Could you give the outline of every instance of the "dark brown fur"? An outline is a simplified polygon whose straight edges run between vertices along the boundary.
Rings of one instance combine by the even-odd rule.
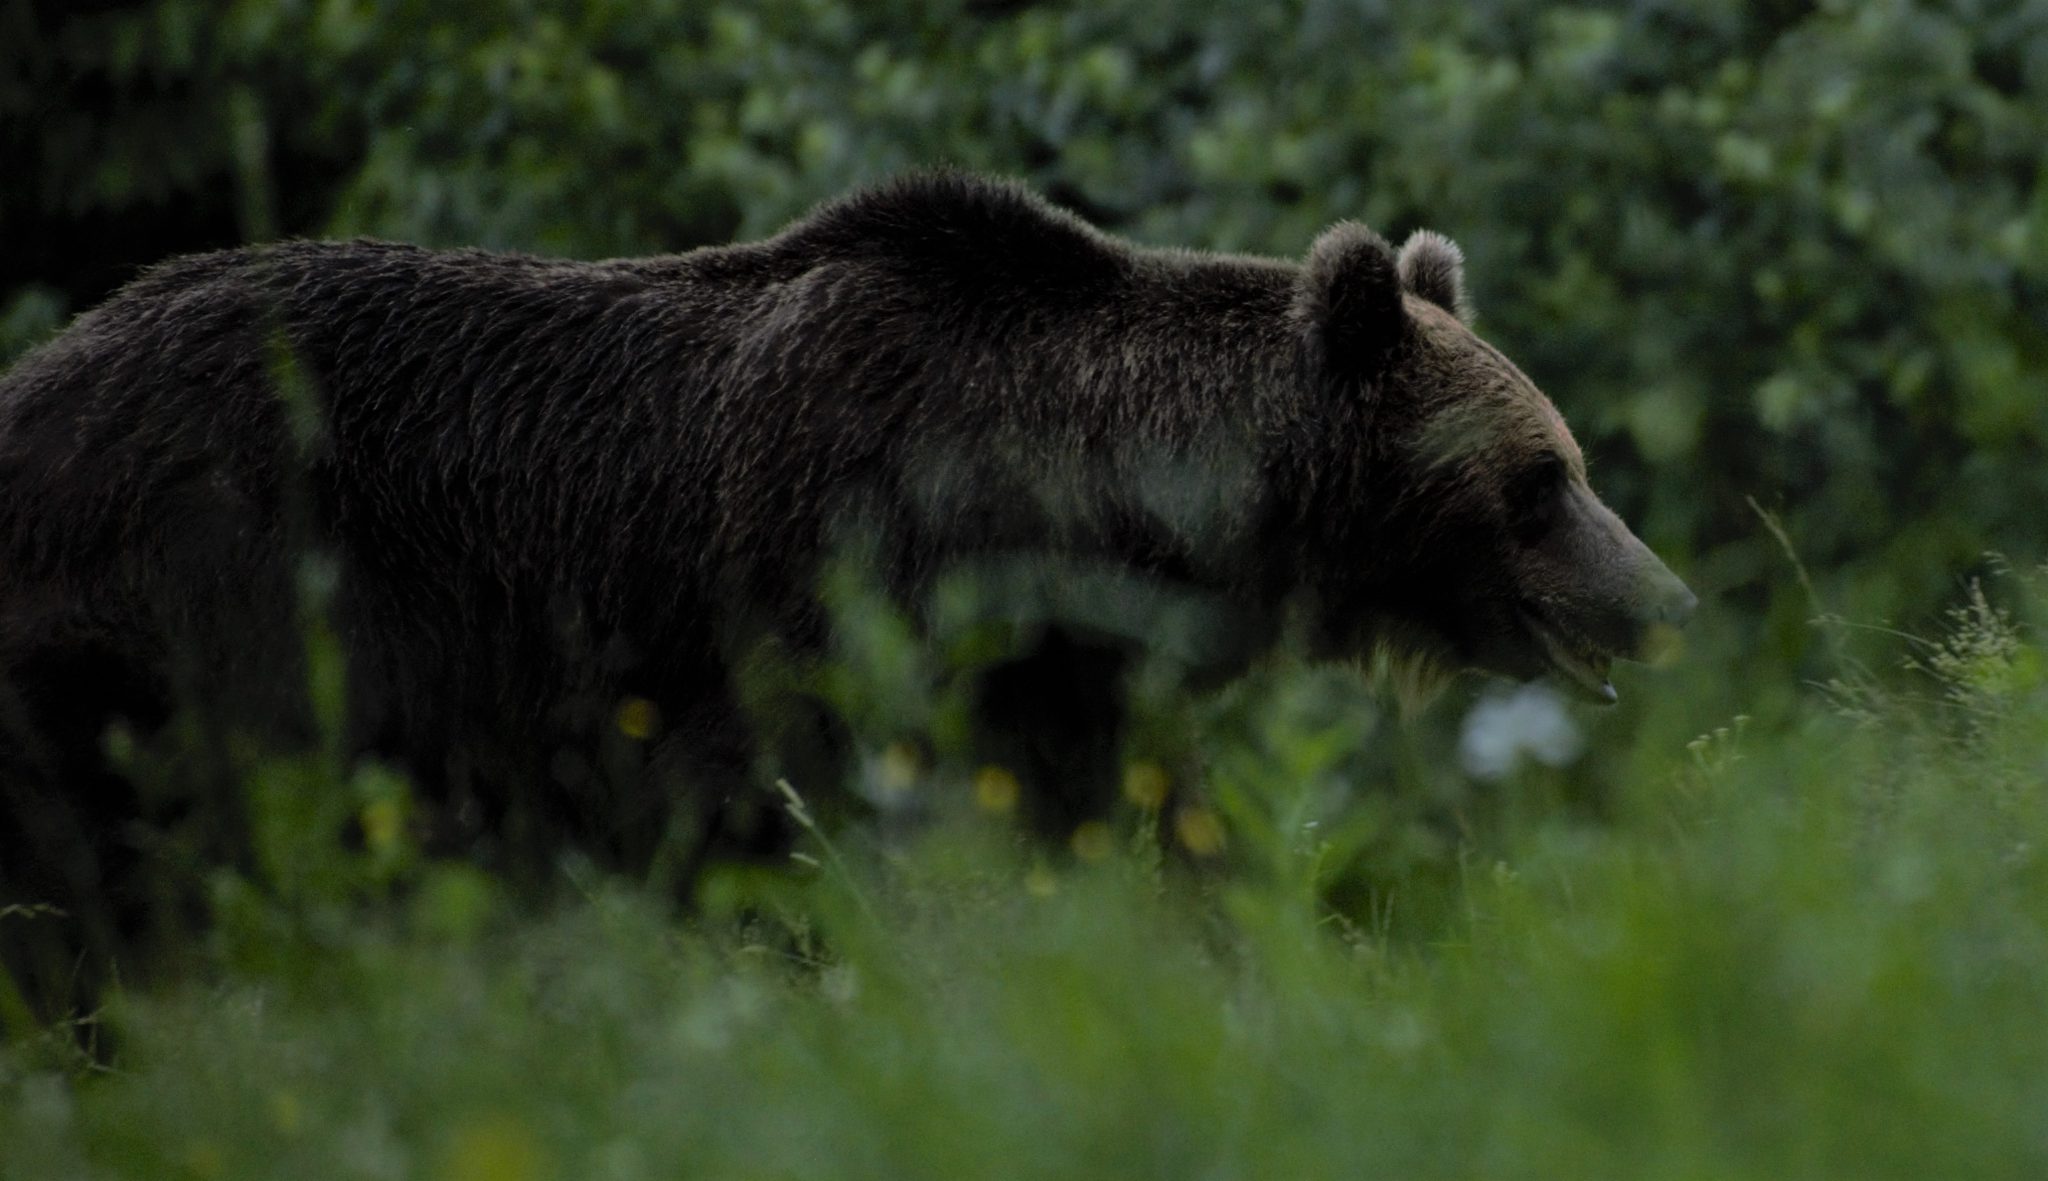
[[[480,832],[521,792],[549,797],[575,841],[634,861],[669,828],[668,784],[690,783],[710,825],[726,823],[757,749],[733,685],[736,669],[769,636],[787,653],[817,652],[828,631],[813,594],[821,562],[849,535],[878,544],[881,576],[906,602],[961,563],[1032,562],[1101,575],[1120,604],[1165,586],[1204,603],[1218,635],[1195,660],[1233,660],[1273,638],[1284,608],[1306,604],[1312,643],[1334,657],[1391,649],[1417,665],[1541,672],[1513,612],[1534,597],[1616,652],[1662,592],[1624,531],[1533,568],[1513,494],[1527,471],[1557,456],[1563,478],[1542,496],[1579,496],[1584,470],[1561,422],[1527,380],[1442,308],[1463,311],[1456,249],[1433,237],[1397,254],[1362,226],[1333,227],[1305,264],[1128,246],[1010,186],[943,174],[918,178],[828,205],[771,240],[666,257],[582,263],[366,242],[301,242],[179,259],[150,271],[0,379],[0,714],[27,753],[11,767],[9,813],[58,811],[72,845],[0,846],[0,858],[40,866],[0,885],[94,889],[129,834],[87,793],[99,727],[118,713],[150,724],[187,701],[219,728],[302,738],[314,729],[301,694],[302,552],[329,554],[339,573],[333,608],[352,672],[347,744],[399,762]],[[621,788],[599,771],[620,757],[606,719],[628,694],[656,703],[665,728]],[[1113,678],[1115,666],[1053,661],[1004,691],[1022,702]],[[1137,608],[1120,624],[1089,621],[1091,651],[1148,641],[1151,618]],[[1602,587],[1595,607],[1573,608],[1572,568]]]

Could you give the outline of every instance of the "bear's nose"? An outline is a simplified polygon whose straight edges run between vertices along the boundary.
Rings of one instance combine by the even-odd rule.
[[[1675,656],[1681,647],[1680,630],[1698,607],[1698,598],[1684,583],[1666,569],[1661,569],[1662,563],[1637,603],[1637,626],[1634,658],[1649,663],[1661,663]]]
[[[1651,621],[1674,627],[1682,627],[1693,615],[1699,603],[1697,595],[1681,581],[1667,572],[1665,585],[1658,588],[1658,593],[1653,596],[1650,606]]]

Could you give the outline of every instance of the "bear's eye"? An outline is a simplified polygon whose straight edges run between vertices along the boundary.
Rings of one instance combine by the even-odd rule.
[[[1547,532],[1555,521],[1566,482],[1566,468],[1560,456],[1549,454],[1523,469],[1509,480],[1504,496],[1511,532],[1523,543],[1533,542]]]

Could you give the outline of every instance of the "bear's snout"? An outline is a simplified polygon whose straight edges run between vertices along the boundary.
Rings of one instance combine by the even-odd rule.
[[[1591,700],[1610,703],[1616,697],[1607,676],[1613,659],[1658,663],[1676,653],[1680,630],[1698,607],[1698,597],[1590,489],[1579,483],[1567,488],[1558,527],[1520,555],[1521,624],[1536,662]]]
[[[1654,574],[1654,585],[1649,593],[1643,614],[1645,622],[1650,625],[1662,625],[1674,628],[1683,627],[1691,618],[1699,604],[1698,595],[1660,563]]]
[[[1647,564],[1642,576],[1642,589],[1636,601],[1632,650],[1626,653],[1629,658],[1643,662],[1660,661],[1674,654],[1678,644],[1678,633],[1691,618],[1699,604],[1698,596],[1645,547],[1642,552]]]

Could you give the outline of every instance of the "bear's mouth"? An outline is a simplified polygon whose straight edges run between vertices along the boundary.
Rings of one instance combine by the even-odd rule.
[[[1532,607],[1525,605],[1521,611],[1523,623],[1540,648],[1551,672],[1562,682],[1586,700],[1597,704],[1613,705],[1619,698],[1608,677],[1613,657],[1606,650],[1560,626]]]

